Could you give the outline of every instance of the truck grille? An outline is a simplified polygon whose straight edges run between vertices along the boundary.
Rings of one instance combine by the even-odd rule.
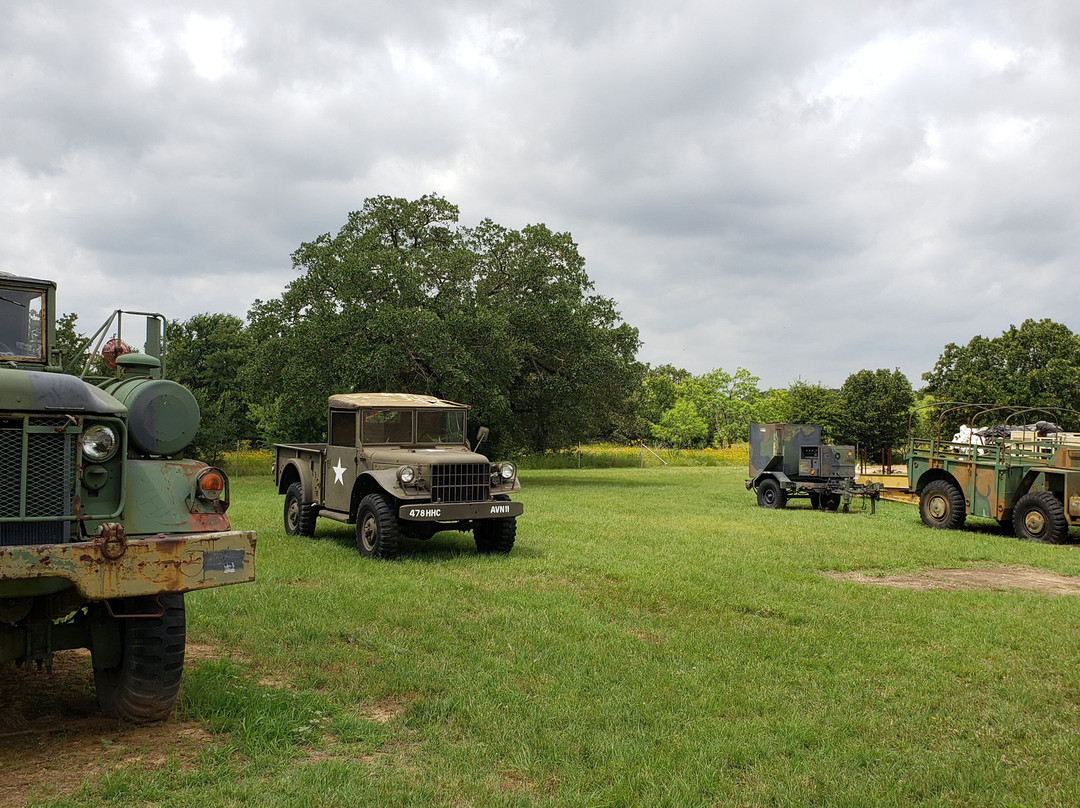
[[[74,495],[76,484],[76,433],[62,430],[70,426],[69,420],[40,418],[12,419],[0,419],[0,546],[28,545],[69,541],[74,514]]]
[[[436,465],[432,467],[432,500],[447,503],[484,501],[489,498],[490,480],[490,468],[488,464],[454,464]]]

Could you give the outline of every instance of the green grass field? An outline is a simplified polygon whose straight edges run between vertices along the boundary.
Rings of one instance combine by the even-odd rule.
[[[89,780],[79,793],[55,804],[187,806],[372,806],[1080,805],[1080,600],[1026,591],[914,591],[840,581],[827,572],[889,572],[996,564],[1020,565],[1080,576],[1080,547],[1033,545],[1000,534],[992,522],[949,533],[924,529],[913,506],[882,502],[876,515],[759,509],[743,486],[744,468],[714,467],[524,472],[517,546],[509,557],[478,557],[469,534],[443,533],[426,543],[406,541],[402,560],[376,563],[358,556],[350,527],[320,519],[316,539],[287,537],[280,526],[281,497],[260,477],[233,481],[233,525],[258,530],[257,583],[188,595],[189,642],[213,649],[188,662],[177,719],[201,722],[213,735],[193,759],[149,771],[135,763]]]

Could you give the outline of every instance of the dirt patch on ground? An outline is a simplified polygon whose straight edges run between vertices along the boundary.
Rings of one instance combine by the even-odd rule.
[[[379,701],[367,706],[361,711],[361,715],[366,719],[384,724],[399,718],[406,710],[408,706],[408,700],[401,698],[391,698]]]
[[[832,572],[824,574],[832,578],[878,586],[920,590],[976,590],[989,591],[1009,589],[1022,589],[1054,595],[1080,594],[1080,578],[1066,576],[1032,568],[1007,566],[949,569],[929,569],[906,573],[875,575],[861,572],[839,573]]]
[[[128,726],[100,714],[93,688],[93,675],[88,652],[66,651],[56,655],[51,674],[31,666],[20,669],[7,665],[0,672],[0,808],[24,805],[31,796],[46,798],[72,794],[87,780],[134,764],[144,771],[164,766],[183,766],[214,738],[200,726],[189,722],[169,721],[142,727]]]

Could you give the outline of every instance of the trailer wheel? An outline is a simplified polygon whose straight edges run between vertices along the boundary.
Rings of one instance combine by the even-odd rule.
[[[127,613],[144,615],[162,611],[162,615],[145,617],[110,617],[119,635],[120,659],[116,666],[105,668],[94,667],[95,686],[100,707],[106,715],[133,723],[146,723],[166,719],[171,714],[179,691],[184,660],[186,633],[185,611],[183,594],[164,594],[156,597],[139,597],[125,601],[124,609]]]
[[[938,529],[960,529],[966,520],[966,506],[962,491],[954,484],[945,480],[936,480],[927,484],[920,495],[920,516],[926,526]]]
[[[1046,491],[1034,491],[1022,496],[1015,507],[1013,517],[1013,527],[1016,536],[1022,539],[1057,544],[1063,543],[1067,540],[1069,527],[1062,503],[1051,493]]]
[[[760,507],[775,509],[784,508],[786,505],[787,497],[786,493],[775,479],[771,478],[766,478],[757,486],[757,502]]]
[[[313,536],[315,528],[316,516],[313,504],[304,500],[303,495],[303,489],[301,483],[297,482],[290,485],[286,492],[283,517],[285,532],[289,535]]]
[[[841,504],[842,499],[841,494],[833,493],[822,496],[822,508],[827,511],[834,512],[838,510]]]
[[[507,554],[511,552],[516,538],[516,517],[480,520],[476,522],[473,530],[475,543],[479,554]]]
[[[379,494],[369,494],[361,500],[358,510],[356,522],[356,546],[363,556],[373,558],[392,559],[396,557],[398,548],[398,526],[396,517],[386,499]]]

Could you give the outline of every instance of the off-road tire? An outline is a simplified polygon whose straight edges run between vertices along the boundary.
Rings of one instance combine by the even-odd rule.
[[[956,485],[946,480],[934,480],[926,485],[920,496],[919,510],[921,519],[926,526],[937,529],[958,529],[963,527],[966,517],[966,506],[963,494]]]
[[[478,521],[473,528],[474,538],[478,552],[484,554],[509,554],[513,547],[516,536],[516,517],[510,517]]]
[[[184,661],[186,634],[185,610],[183,594],[164,594],[156,596],[133,598],[124,601],[122,607],[124,614],[150,614],[163,610],[161,616],[143,617],[109,617],[117,623],[121,646],[121,660],[114,668],[94,668],[94,678],[99,705],[106,715],[136,724],[164,720],[171,714],[179,691]]]
[[[761,481],[757,487],[757,502],[760,507],[774,509],[785,508],[787,500],[787,494],[776,480],[770,477]]]
[[[822,509],[831,512],[836,512],[840,507],[842,500],[842,495],[837,493],[830,493],[822,496]]]
[[[362,555],[370,558],[393,559],[398,555],[398,525],[396,516],[387,500],[381,494],[369,494],[362,499],[358,508],[356,522],[356,545]]]
[[[315,531],[316,515],[313,503],[304,500],[302,484],[297,482],[290,485],[286,492],[284,504],[283,519],[285,532],[289,535],[313,536]]]
[[[1014,509],[1013,518],[1013,529],[1017,537],[1021,539],[1056,544],[1064,543],[1068,537],[1068,524],[1063,505],[1052,493],[1045,491],[1033,491],[1022,496]]]

